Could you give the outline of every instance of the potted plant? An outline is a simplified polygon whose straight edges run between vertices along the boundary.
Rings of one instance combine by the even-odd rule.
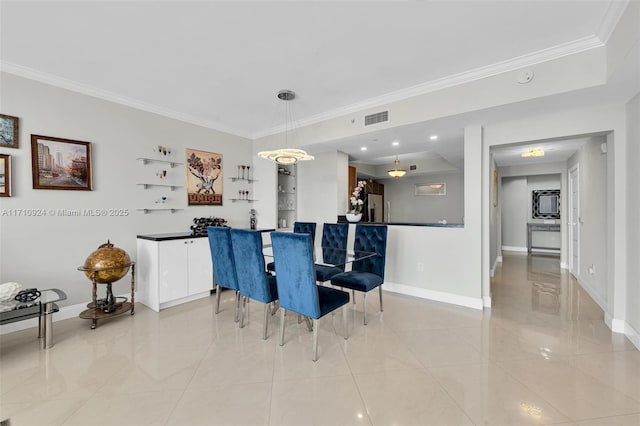
[[[366,184],[366,181],[359,181],[353,191],[349,201],[350,203],[350,210],[346,213],[346,217],[349,222],[359,222],[362,217],[362,213],[364,202],[360,197],[362,191]]]

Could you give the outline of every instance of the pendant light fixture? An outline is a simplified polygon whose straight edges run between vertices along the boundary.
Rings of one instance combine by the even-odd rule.
[[[399,160],[397,155],[396,158],[394,162],[394,169],[388,170],[388,174],[393,177],[397,179],[405,175],[407,171],[399,167]]]
[[[282,90],[278,92],[277,97],[281,100],[285,102],[285,129],[284,133],[285,137],[285,147],[283,148],[270,151],[262,151],[258,153],[258,156],[265,159],[273,161],[279,164],[288,165],[295,164],[299,161],[314,160],[314,156],[307,154],[306,151],[298,149],[288,148],[288,131],[289,127],[287,123],[288,118],[289,106],[287,103],[295,98],[295,93],[290,90]]]

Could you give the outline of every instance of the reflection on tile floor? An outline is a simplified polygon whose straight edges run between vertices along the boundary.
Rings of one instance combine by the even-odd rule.
[[[361,305],[349,305],[349,340],[343,340],[342,315],[329,315],[320,321],[318,362],[311,362],[311,333],[292,315],[288,315],[285,346],[277,345],[278,316],[270,318],[270,338],[261,340],[262,308],[253,301],[249,325],[240,330],[233,321],[233,294],[225,291],[220,315],[213,314],[213,298],[203,299],[156,313],[138,304],[135,317],[124,316],[101,322],[96,330],[90,330],[86,320],[70,319],[55,323],[55,345],[50,351],[42,351],[32,329],[0,336],[0,420],[10,418],[12,425],[165,425],[243,424],[248,425],[456,425],[477,424],[510,425],[542,424],[583,425],[640,425],[640,352],[622,335],[611,333],[603,321],[603,312],[569,274],[560,270],[557,257],[506,255],[492,282],[492,309],[482,312],[385,292],[385,312],[380,314],[376,296],[368,298],[369,326],[363,326]]]

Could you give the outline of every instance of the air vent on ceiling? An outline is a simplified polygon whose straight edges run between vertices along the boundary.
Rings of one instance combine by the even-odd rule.
[[[388,111],[384,111],[368,115],[364,117],[364,125],[367,126],[379,123],[388,121],[389,119],[389,111],[387,110]]]
[[[409,170],[412,171],[417,169],[417,166],[415,165],[410,165]]]

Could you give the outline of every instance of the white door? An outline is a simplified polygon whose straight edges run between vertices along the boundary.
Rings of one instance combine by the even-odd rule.
[[[213,278],[212,263],[208,238],[203,237],[184,240],[189,242],[187,246],[188,248],[188,294],[192,295],[210,291],[213,289]]]
[[[568,210],[569,222],[568,220],[569,254],[569,269],[572,274],[577,277],[579,274],[579,240],[580,236],[579,221],[579,169],[577,165],[569,170],[569,180],[568,185],[569,193],[568,202],[569,200]]]
[[[159,302],[162,303],[182,298],[188,296],[188,273],[187,240],[180,239],[161,242],[159,246],[158,255],[159,275],[158,279],[159,291]]]

